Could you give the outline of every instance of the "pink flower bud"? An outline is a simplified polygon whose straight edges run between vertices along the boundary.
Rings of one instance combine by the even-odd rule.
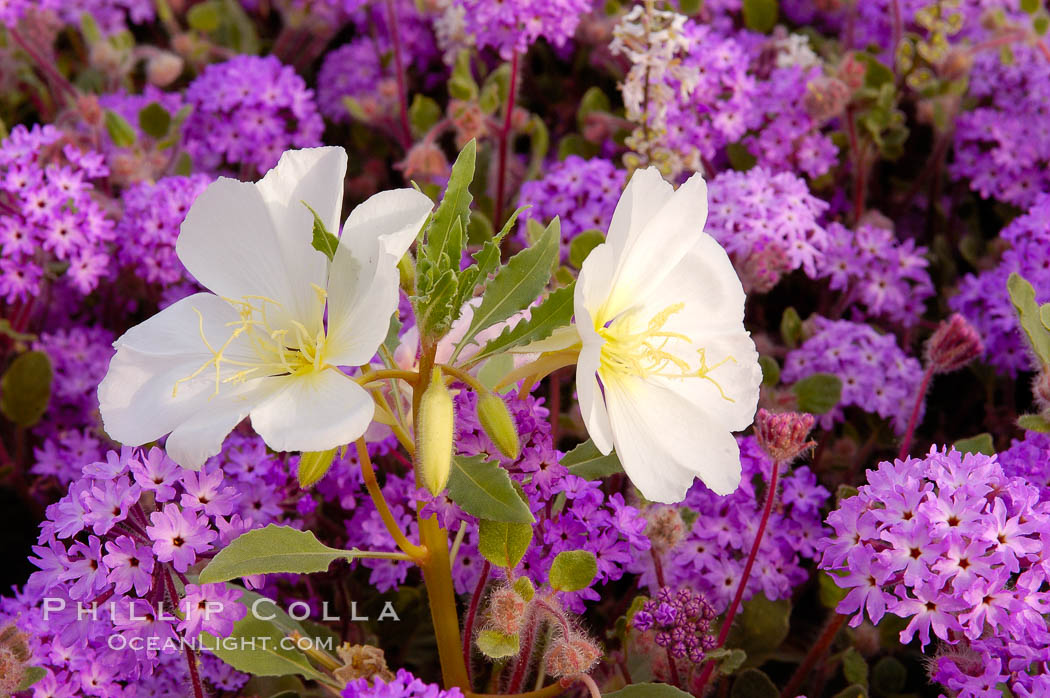
[[[815,425],[815,418],[811,414],[794,412],[772,413],[763,408],[759,410],[756,419],[756,437],[759,444],[776,463],[787,464],[794,460],[805,450],[815,446],[815,442],[807,439],[808,435]]]
[[[508,635],[514,635],[519,633],[526,608],[526,602],[517,592],[507,586],[496,590],[491,595],[488,609],[489,623],[492,628]]]
[[[568,637],[557,639],[552,643],[545,656],[545,666],[548,674],[555,678],[586,673],[595,665],[602,655],[600,648],[595,643],[579,634],[574,634]]]
[[[955,371],[963,367],[982,354],[984,350],[982,340],[976,329],[959,314],[953,314],[947,322],[943,322],[925,344],[926,361],[935,373],[946,373]]]
[[[450,170],[448,161],[442,149],[433,142],[425,140],[412,146],[404,159],[398,166],[402,171],[406,179],[421,179],[428,180],[439,179],[447,177]]]
[[[746,293],[765,293],[771,290],[779,281],[782,276],[790,270],[790,259],[778,245],[772,244],[753,251],[738,264],[738,271]]]
[[[180,56],[168,51],[160,51],[149,59],[146,65],[146,75],[149,82],[158,87],[166,87],[176,80],[183,71],[184,61]]]
[[[851,98],[853,90],[843,81],[834,77],[821,76],[809,82],[803,98],[803,105],[807,112],[817,124],[822,124],[843,113]]]
[[[682,540],[686,532],[686,527],[676,506],[656,505],[648,509],[645,513],[648,523],[646,530],[646,535],[650,540],[654,550],[661,552],[669,550]]]
[[[863,84],[867,68],[867,65],[856,57],[855,53],[849,53],[843,59],[839,66],[837,77],[852,90],[859,89]]]

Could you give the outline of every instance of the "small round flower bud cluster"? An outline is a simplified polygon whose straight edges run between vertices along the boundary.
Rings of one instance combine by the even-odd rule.
[[[716,616],[715,611],[702,596],[686,587],[681,587],[676,591],[668,587],[662,587],[655,598],[645,602],[641,610],[635,613],[632,620],[633,627],[642,632],[653,632],[656,645],[667,650],[674,659],[697,664],[703,661],[705,654],[717,645],[711,629]]]
[[[814,416],[807,413],[772,413],[763,408],[757,412],[755,424],[756,428],[755,433],[757,441],[763,450],[778,464],[789,464],[805,451],[815,446],[817,442],[806,439],[816,423]]]
[[[983,354],[984,350],[980,335],[964,317],[956,313],[951,316],[948,321],[942,322],[927,341],[924,348],[927,365],[936,373],[947,373],[959,370]]]
[[[543,38],[556,47],[562,47],[573,36],[582,14],[591,10],[593,0],[508,0],[494,4],[488,0],[454,0],[463,10],[464,31],[474,36],[478,48],[494,47],[504,60],[509,60],[514,53],[524,53],[538,38]]]
[[[575,675],[588,673],[602,656],[602,649],[593,641],[579,633],[572,633],[566,636],[560,636],[552,641],[544,657],[544,667],[548,674],[555,678],[567,677]]]
[[[499,587],[493,591],[490,597],[488,607],[488,624],[491,628],[507,635],[515,635],[520,632],[526,609],[526,601],[515,589],[508,587]]]
[[[678,507],[667,505],[655,505],[650,507],[644,512],[648,523],[645,532],[652,544],[652,549],[659,553],[669,550],[679,543],[686,533],[686,527]]]
[[[980,667],[997,667],[993,684],[1004,683],[1017,695],[1033,695],[1035,679],[1024,670],[1031,664],[1050,660],[1050,643],[1043,614],[1050,586],[1045,563],[1049,552],[1045,532],[1050,524],[1050,503],[1040,500],[1039,490],[1022,478],[1008,477],[994,456],[960,453],[952,449],[934,447],[924,459],[912,458],[880,463],[877,469],[868,471],[868,482],[827,517],[835,534],[821,541],[823,569],[833,571],[835,584],[849,591],[836,610],[841,614],[855,614],[849,624],[855,627],[867,616],[875,624],[888,612],[909,620],[900,637],[901,643],[910,643],[917,634],[923,647],[936,638],[953,645],[963,637],[981,658],[974,675],[972,662],[955,662],[945,654],[938,659],[935,678],[954,692],[979,685],[984,679]]]
[[[313,92],[291,67],[282,65],[275,56],[238,55],[226,62],[208,65],[186,90],[185,98],[194,108],[184,127],[185,146],[197,168],[207,171],[245,167],[262,174],[273,167],[286,149],[319,146],[323,122],[315,104]]]

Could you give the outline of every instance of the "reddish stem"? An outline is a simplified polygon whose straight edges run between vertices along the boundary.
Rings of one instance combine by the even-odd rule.
[[[464,625],[463,646],[464,662],[466,666],[468,678],[470,678],[471,654],[471,648],[474,625],[481,597],[488,579],[492,564],[486,560],[483,565],[478,582],[472,595]]]
[[[512,117],[515,105],[518,73],[519,69],[519,54],[516,50],[512,56],[506,108],[503,124],[498,134],[498,145],[496,194],[494,209],[493,226],[499,229],[503,222],[504,202],[505,194],[507,161],[509,157],[508,146],[508,141],[512,123]]]
[[[896,67],[896,60],[899,44],[903,31],[901,10],[899,0],[891,0],[892,24],[891,55],[890,56],[891,66]]]
[[[853,156],[854,178],[853,204],[854,220],[859,221],[864,211],[864,201],[866,180],[865,167],[860,149],[860,145],[856,127],[854,110],[852,106],[846,109],[847,133],[851,152]]]
[[[185,648],[185,655],[189,671],[195,698],[204,698],[205,694],[203,688],[197,665],[197,659],[192,649],[187,645]]]
[[[723,621],[716,643],[716,648],[723,646],[730,630],[732,622],[740,605],[774,504],[776,496],[779,473],[779,463],[774,460],[765,504],[759,526],[733,599]],[[707,661],[698,682],[697,695],[701,695],[714,668],[715,662]]]
[[[393,0],[386,1],[388,24],[394,50],[394,61],[399,100],[399,115],[402,134],[402,144],[406,150],[412,145],[412,137],[407,106],[407,91],[403,61],[400,34]]]
[[[793,698],[798,695],[799,690],[818,662],[822,658],[845,621],[848,617],[844,615],[836,615],[826,626],[816,643],[812,646],[803,661],[796,670],[781,693],[781,698]]]
[[[531,611],[526,613],[525,626],[525,631],[514,672],[508,686],[508,693],[513,694],[519,692],[527,673],[534,647],[535,640],[540,619],[536,613]]]
[[[917,426],[919,412],[933,376],[933,367],[931,366],[925,370],[912,410],[904,437],[902,441],[898,456],[898,459],[903,460],[908,456],[914,433]]]

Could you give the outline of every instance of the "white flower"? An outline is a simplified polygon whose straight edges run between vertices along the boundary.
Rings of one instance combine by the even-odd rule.
[[[425,195],[409,189],[381,192],[357,207],[346,221],[333,262],[312,246],[313,215],[307,203],[334,235],[338,232],[347,158],[343,148],[318,148],[285,152],[276,167],[255,184],[220,177],[196,199],[182,226],[175,250],[188,271],[212,293],[199,293],[179,301],[126,333],[114,343],[117,350],[99,390],[100,410],[108,436],[127,445],[143,445],[170,432],[166,447],[174,461],[194,469],[220,450],[225,436],[247,416],[267,444],[275,450],[322,451],[358,439],[373,418],[374,404],[368,393],[337,367],[366,365],[384,339],[398,301],[398,261],[416,237],[433,205]]]
[[[731,432],[749,427],[756,409],[761,373],[754,344],[743,325],[745,293],[725,250],[702,229],[707,215],[707,186],[700,175],[694,175],[675,192],[654,167],[635,172],[615,210],[606,242],[593,250],[582,265],[575,292],[575,316],[582,343],[577,369],[577,389],[582,414],[593,442],[605,454],[615,448],[626,473],[648,500],[670,503],[681,501],[696,476],[718,494],[728,494],[738,486],[741,472],[738,447]]]

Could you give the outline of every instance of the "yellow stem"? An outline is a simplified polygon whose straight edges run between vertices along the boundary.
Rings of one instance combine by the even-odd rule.
[[[462,691],[469,691],[470,683],[462,651],[459,619],[457,611],[448,552],[448,533],[439,523],[436,516],[418,518],[421,542],[432,553],[421,565],[437,642],[445,688],[459,687]]]
[[[489,392],[489,390],[484,386],[473,376],[467,372],[449,365],[441,364],[439,366],[444,373],[450,375],[471,387],[474,391],[480,394]]]
[[[567,689],[557,682],[542,689],[525,693],[513,694],[483,694],[466,692],[466,698],[553,698],[562,694]]]
[[[414,441],[402,425],[401,419],[394,415],[386,398],[378,388],[372,388],[370,391],[378,406],[384,410],[389,417],[389,423],[385,424],[390,427],[400,444],[410,455],[414,455],[415,447]]]
[[[361,386],[374,382],[392,379],[399,379],[403,380],[415,386],[419,378],[419,374],[413,371],[409,371],[400,369],[380,369],[382,370],[368,372],[364,373],[355,379]]]
[[[388,530],[400,549],[414,561],[417,565],[424,566],[428,557],[428,547],[423,540],[423,546],[415,545],[408,539],[397,523],[381,490],[376,479],[375,472],[369,457],[364,439],[362,438],[356,441],[357,450],[363,477],[366,487]],[[444,553],[437,557],[445,557],[447,563],[447,545],[443,549]]]

